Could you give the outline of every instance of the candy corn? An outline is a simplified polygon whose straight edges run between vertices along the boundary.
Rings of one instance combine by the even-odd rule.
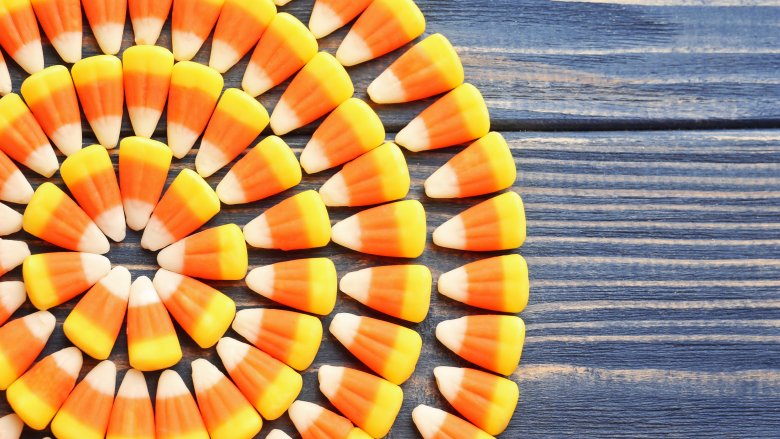
[[[268,124],[269,116],[262,104],[241,90],[234,88],[229,88],[221,97],[207,126],[195,161],[196,169],[201,176],[208,177],[232,161],[254,141]]]
[[[209,66],[223,74],[236,64],[258,41],[276,14],[276,8],[272,0],[225,0],[214,32],[210,57]]]
[[[394,143],[387,143],[370,151],[345,165],[339,172],[326,181],[319,190],[320,195],[327,206],[361,206],[381,203],[401,199],[407,195],[410,187],[410,176],[404,155]]]
[[[171,10],[172,0],[128,0],[128,5],[129,13],[135,37],[135,43],[138,45],[154,45],[157,41],[159,37],[163,26]]]
[[[225,0],[174,0],[172,11],[172,49],[176,61],[186,61],[191,59],[195,56],[214,27],[219,16]]]
[[[55,327],[56,321],[55,317],[47,311],[39,311],[20,318],[10,321],[0,327],[0,390],[5,390],[20,376],[26,371],[43,349]]]
[[[442,34],[434,34],[419,42],[400,57],[368,86],[368,94],[375,103],[385,104],[409,102],[425,98],[449,91],[463,83],[464,73],[460,58],[448,40]]]
[[[79,204],[106,236],[117,242],[121,241],[125,238],[126,230],[125,217],[119,187],[113,165],[106,149],[99,145],[92,145],[73,154],[62,163],[60,172],[63,180]]]
[[[332,238],[335,243],[359,252],[383,256],[413,258],[420,256],[424,250],[426,239],[426,217],[424,209],[417,200],[404,200],[367,209],[349,217],[334,225],[332,231]]]
[[[265,439],[292,439],[292,438],[281,430],[277,429],[274,429],[267,435]],[[0,419],[0,422],[2,422],[2,419]],[[277,0],[278,3],[279,0]]]
[[[183,158],[193,146],[205,128],[217,104],[224,82],[222,76],[213,69],[194,62],[185,61],[175,64],[172,71],[167,112],[167,128],[168,144],[176,158]],[[176,0],[177,4],[186,0]]]
[[[528,303],[529,288],[528,269],[525,259],[521,255],[513,254],[485,259],[468,264],[443,274],[438,279],[438,289],[441,294],[472,306],[495,311],[513,313],[520,313]]]
[[[372,2],[372,0],[316,0],[313,7],[309,24],[309,28],[316,38],[320,39],[330,34],[350,22],[368,7]]]
[[[248,258],[246,244],[240,228],[234,224],[227,224],[199,232],[173,244],[161,251],[157,257],[159,265],[164,269],[189,276],[206,279],[223,280],[242,280],[246,275],[248,264]]]
[[[23,421],[15,413],[11,413],[0,418],[0,432],[3,438],[8,439],[18,439],[21,435],[24,425]]]
[[[319,52],[310,60],[294,78],[280,99],[271,116],[270,123],[275,134],[282,135],[308,124],[330,112],[354,94],[354,88],[350,76],[339,62],[331,55],[326,52]]]
[[[32,74],[44,68],[44,61],[38,25],[30,0],[2,0],[0,4],[0,46],[28,73]]]
[[[266,420],[273,420],[279,418],[288,408],[297,397],[302,388],[302,376],[292,369],[269,355],[247,344],[231,338],[226,337],[221,339],[217,345],[218,354],[233,381],[248,400]]]
[[[36,430],[42,430],[48,425],[72,390],[75,384],[82,365],[82,354],[76,347],[69,347],[56,352],[44,358],[7,388],[6,395],[9,404],[14,411],[27,425]]]
[[[344,66],[351,66],[371,60],[393,51],[412,41],[423,33],[425,29],[425,18],[420,10],[413,0],[375,0],[369,4],[368,8],[362,13],[340,45],[337,51],[336,57]]]
[[[318,193],[312,190],[307,190],[289,198],[268,209],[262,214],[245,225],[243,230],[247,243],[254,247],[261,248],[276,248],[287,251],[292,250],[322,247],[328,244],[331,238],[330,221],[326,207]]]
[[[393,265],[392,266],[372,267],[349,273],[342,277],[339,285],[340,290],[359,302],[373,309],[391,316],[416,323],[423,321],[428,313],[430,302],[432,278],[431,271],[424,265]]]
[[[63,331],[69,340],[87,354],[94,358],[103,360],[108,358],[114,346],[125,316],[131,283],[131,273],[125,268],[120,266],[114,268],[88,291],[70,313],[63,324]]]
[[[10,74],[2,52],[0,52],[0,96],[5,95],[12,92],[12,84]],[[3,418],[4,420],[7,416]]]
[[[23,263],[30,255],[29,249],[26,243],[22,241],[8,240],[0,239],[0,276],[12,270]]]
[[[134,230],[141,230],[146,226],[162,192],[168,173],[172,157],[170,149],[163,143],[153,140],[137,137],[123,138],[120,144],[118,172],[120,189],[128,227]]]
[[[17,94],[12,93],[0,98],[0,151],[5,153],[6,155],[44,177],[51,177],[57,170],[59,166],[55,153],[42,129],[27,106]]]
[[[2,203],[0,203],[0,236],[6,236],[18,232],[22,227],[22,215],[16,211]]]
[[[156,439],[177,439],[181,438],[194,439],[209,439],[209,434],[193,397],[179,375],[174,370],[164,370],[161,375],[158,382],[155,409]]]
[[[110,415],[106,438],[111,439],[154,439],[155,433],[154,415],[151,401],[143,373],[134,369],[129,369],[126,373],[117,393]]]
[[[424,405],[418,405],[412,412],[412,418],[423,439],[494,439],[493,437],[471,424],[457,417],[439,409]]]
[[[108,252],[110,248],[109,242],[97,226],[81,208],[60,189],[52,183],[47,182],[40,185],[33,195],[24,213],[23,222],[23,228],[30,234],[60,247],[70,250],[101,254]]]
[[[88,21],[99,46],[104,53],[110,55],[114,55],[118,53],[121,45],[125,23],[127,8],[127,0],[82,0],[83,7]]]
[[[353,425],[351,421],[333,412],[313,403],[299,400],[293,403],[289,410],[289,415],[295,427],[301,435],[302,439],[331,439],[335,438],[352,439],[367,439],[372,437]]]
[[[212,439],[228,439],[253,438],[260,430],[262,426],[262,420],[260,416],[232,382],[226,377],[212,364],[203,358],[192,361],[192,377],[198,405],[204,422]]]
[[[444,321],[438,324],[436,330],[436,338],[448,348],[466,360],[484,368],[503,375],[509,375],[514,372],[520,361],[525,333],[525,325],[520,317],[504,315],[478,315],[464,317],[457,319]]]
[[[507,192],[480,203],[460,213],[435,229],[433,236],[433,240],[436,245],[449,248],[473,251],[487,251],[512,249],[522,246],[526,236],[526,226],[525,215],[522,200],[516,192]]]
[[[515,411],[519,396],[519,390],[517,384],[507,379],[488,373],[473,369],[440,366],[434,369],[434,373],[438,387],[442,394],[459,413],[489,434],[494,435],[501,434],[507,427]]]
[[[80,0],[30,0],[38,21],[49,40],[62,59],[67,63],[74,63],[81,59],[82,53],[82,25],[81,4]]]
[[[276,136],[269,136],[255,146],[231,168],[216,188],[216,192],[222,202],[226,204],[242,204],[259,200],[281,192],[295,186],[301,182],[302,174],[300,166],[292,150],[282,139]]]
[[[337,274],[333,262],[327,258],[312,258],[287,261],[256,268],[250,271],[245,281],[250,289],[271,300],[299,310],[316,314],[327,315],[332,311],[335,305],[337,285]]]
[[[236,312],[236,305],[232,299],[215,289],[197,280],[160,268],[154,276],[153,284],[165,306],[173,317],[201,348],[207,348],[215,345],[230,326]]]
[[[143,276],[138,278],[132,283],[130,292],[127,319],[127,336],[129,363],[132,367],[141,371],[150,371],[162,369],[175,365],[182,358],[182,351],[175,331],[169,315],[162,303],[151,281],[147,277]]]
[[[301,154],[301,166],[310,174],[322,171],[349,161],[381,145],[385,138],[385,130],[382,122],[372,108],[362,100],[355,98],[350,98],[336,108],[331,114],[327,116],[314,133]]]
[[[82,145],[82,133],[81,118],[77,96],[70,73],[65,66],[53,66],[42,70],[30,76],[22,84],[21,93],[34,116],[46,134],[63,154],[67,156],[81,149]]]
[[[258,96],[278,85],[302,68],[318,51],[317,41],[305,25],[292,15],[285,13],[275,15],[260,39],[253,53],[245,71],[242,82],[242,89],[252,96]]]
[[[488,134],[490,127],[489,113],[483,97],[477,88],[470,84],[462,84],[440,98],[414,119],[396,135],[396,143],[414,152],[442,148],[459,144],[479,138]]]
[[[80,102],[85,115],[100,144],[107,148],[114,148],[118,144],[122,121],[124,97],[122,63],[118,58],[112,55],[98,55],[81,60],[74,64],[71,71]]]
[[[389,431],[397,416],[403,401],[403,393],[401,388],[383,379],[364,372],[349,368],[324,365],[318,371],[319,389],[337,409],[369,435],[376,438],[384,437]]]
[[[399,385],[407,380],[413,373],[420,355],[422,347],[422,339],[418,333],[405,327],[380,320],[346,313],[340,313],[335,316],[330,325],[329,330],[351,353],[372,370],[392,383]]]
[[[323,329],[319,319],[310,315],[285,310],[256,308],[238,311],[231,328],[244,337],[257,348],[297,370],[304,370],[312,363],[318,351],[321,342]]]
[[[129,117],[134,131],[137,136],[149,138],[153,135],[165,106],[169,91],[174,60],[172,53],[166,49],[158,46],[133,46],[124,51],[122,56],[123,64],[123,77],[126,101]],[[154,1],[149,3],[158,4]]]
[[[33,189],[22,173],[5,153],[0,150],[0,200],[18,204],[27,204],[30,200],[33,194]]]
[[[8,319],[22,304],[26,299],[26,294],[24,285],[22,282],[14,281],[8,281],[6,282],[0,282],[0,325],[4,324]]]
[[[52,432],[57,438],[68,439],[101,439],[105,436],[113,403],[114,392],[116,381],[116,365],[111,361],[105,360],[95,366],[72,391],[53,420],[51,426]]]
[[[171,184],[157,205],[144,231],[141,242],[143,248],[153,251],[158,250],[188,235],[207,222],[220,211],[220,205],[218,197],[205,180],[192,170],[184,169]]]
[[[25,259],[23,266],[23,276],[28,296],[32,304],[39,309],[44,310],[61,304],[84,292],[109,273],[111,269],[110,261],[106,257],[89,253],[62,252],[60,253],[44,253],[33,255]]]

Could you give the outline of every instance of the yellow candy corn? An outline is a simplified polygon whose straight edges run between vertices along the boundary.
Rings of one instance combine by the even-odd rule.
[[[8,319],[27,299],[24,284],[18,281],[9,281],[5,282],[0,282],[0,326],[2,326]]]
[[[172,53],[166,49],[158,46],[133,46],[124,51],[122,56],[124,89],[128,113],[134,131],[137,136],[149,138],[153,135],[165,106],[169,91],[174,61]],[[160,0],[154,0],[154,4]]]
[[[130,368],[126,373],[117,393],[111,412],[107,432],[106,439],[154,439],[155,433],[154,413],[145,378],[142,372]]]
[[[349,217],[334,225],[332,229],[332,238],[335,243],[359,252],[383,256],[395,257],[416,258],[423,253],[427,235],[425,210],[419,201],[413,200],[404,200],[367,209]]]
[[[276,14],[276,8],[272,0],[226,0],[223,6],[218,20],[215,27],[210,56],[209,66],[223,74],[238,62],[258,41]]]
[[[73,65],[71,72],[83,111],[100,144],[109,149],[118,146],[124,105],[124,93],[122,63],[120,59],[112,55],[100,55],[84,59]]]
[[[22,264],[30,255],[30,251],[27,244],[22,241],[8,240],[0,239],[0,276]]]
[[[289,415],[295,427],[301,435],[302,439],[330,439],[334,438],[355,439],[367,439],[372,438],[366,432],[354,426],[350,420],[320,406],[310,402],[298,400],[292,404],[289,410]]]
[[[155,409],[156,437],[160,439],[209,439],[209,434],[193,397],[181,378],[174,370],[164,370],[161,375],[158,382]]]
[[[116,381],[116,367],[113,362],[106,360],[96,365],[72,391],[53,420],[51,426],[52,432],[57,438],[66,439],[102,439],[105,435],[113,402],[114,392]]]
[[[163,143],[153,140],[136,137],[129,137],[122,140],[120,144],[119,161],[119,183],[128,227],[137,231],[145,228],[157,204],[166,181],[172,157],[170,149]]]
[[[22,84],[21,93],[30,109],[43,130],[61,152],[67,156],[81,149],[82,145],[82,131],[81,116],[75,88],[70,73],[66,67],[59,65],[47,68],[28,77]],[[79,37],[79,51],[80,49],[80,35]]]
[[[11,413],[0,418],[0,432],[2,432],[4,436],[3,437],[7,439],[18,439],[21,435],[24,425],[23,421],[15,413]]]
[[[428,313],[430,302],[432,278],[430,270],[422,265],[396,265],[368,268],[345,274],[339,284],[340,290],[359,302],[373,309],[391,316],[416,323],[423,321]]]
[[[224,84],[224,80],[218,72],[211,68],[194,62],[185,61],[175,64],[172,70],[167,109],[167,134],[168,144],[176,158],[183,158],[190,150],[205,128],[216,106]]]
[[[43,349],[55,327],[56,321],[55,317],[47,311],[39,311],[11,321],[0,327],[0,390],[4,390],[26,371]]]
[[[6,236],[20,231],[22,228],[23,215],[2,203],[0,203],[0,236]]]
[[[520,247],[526,239],[526,222],[523,204],[520,196],[514,192],[507,192],[480,203],[460,213],[435,229],[433,235],[433,242],[438,246],[456,249],[474,251],[483,251],[506,250]]]
[[[23,276],[29,299],[33,305],[40,309],[48,309],[66,302],[91,287],[98,281],[110,272],[111,266],[110,261],[104,256],[87,253],[67,252],[60,253],[44,253],[31,256],[24,261],[23,268]]]
[[[155,290],[151,280],[143,276],[138,278],[132,283],[129,299],[127,322],[127,339],[129,363],[133,368],[143,371],[150,371],[162,369],[175,365],[182,358],[182,351],[174,328],[169,315]]]
[[[469,305],[500,312],[519,313],[526,307],[529,297],[529,283],[527,263],[523,257],[516,254],[512,254],[485,259],[470,263],[441,275],[438,281],[438,289],[441,294]]]
[[[243,230],[247,243],[254,247],[263,248],[289,250],[315,248],[327,245],[331,237],[330,221],[327,210],[319,194],[312,190],[307,190],[291,197],[270,208],[244,226]]]
[[[59,166],[56,155],[43,130],[19,95],[11,93],[0,98],[0,151],[17,162],[45,177],[50,177],[56,172]]]
[[[204,279],[227,280],[240,280],[246,276],[248,261],[246,243],[240,228],[234,224],[227,224],[199,232],[175,243],[162,250],[157,256],[158,264],[164,269],[185,275]]]
[[[457,417],[439,409],[424,405],[419,405],[413,410],[412,415],[413,420],[423,439],[439,439],[443,438],[454,439],[496,439],[488,434],[471,424]]]
[[[436,330],[436,336],[439,341],[452,351],[466,360],[484,368],[503,375],[509,375],[514,372],[520,361],[525,334],[525,325],[520,317],[504,315],[475,315],[444,321],[438,324]]]
[[[337,275],[333,262],[327,258],[312,258],[282,262],[252,269],[246,278],[246,282],[250,289],[267,298],[287,306],[300,310],[316,314],[327,315],[333,310],[336,301]]]
[[[18,168],[4,152],[0,151],[0,200],[18,204],[27,204],[30,200],[33,194],[33,190],[26,178]]]

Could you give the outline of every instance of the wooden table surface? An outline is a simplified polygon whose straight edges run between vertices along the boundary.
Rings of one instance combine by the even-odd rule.
[[[780,427],[780,79],[780,9],[776,0],[591,0],[587,1],[495,0],[419,0],[431,33],[440,32],[449,37],[463,58],[467,79],[481,89],[491,109],[494,127],[509,140],[520,173],[515,188],[525,199],[529,236],[520,253],[528,259],[532,281],[530,304],[521,315],[529,326],[521,366],[512,377],[520,385],[522,397],[513,421],[502,437],[777,437]],[[418,438],[409,413],[420,402],[449,409],[435,387],[431,369],[439,365],[468,365],[435,341],[434,326],[443,320],[480,312],[434,294],[430,316],[414,328],[423,335],[425,350],[415,374],[403,387],[406,399],[390,438]],[[461,148],[426,153],[407,154],[414,186],[409,198],[420,199],[428,210],[429,230],[478,200],[438,201],[425,198],[420,183]],[[321,250],[290,252],[250,250],[250,266],[309,256],[331,256],[341,273],[396,260],[364,256],[332,244]],[[327,403],[317,389],[316,371],[321,364],[362,366],[327,333],[315,363],[304,375],[303,400]],[[301,190],[318,188],[333,171],[305,177],[303,183],[287,193],[243,207],[226,207],[208,226],[231,222],[243,225],[268,207]],[[139,275],[153,275],[156,256],[139,248],[139,234],[131,232],[125,242],[113,245],[108,257]],[[419,260],[438,274],[486,255],[443,250],[430,244]],[[431,100],[408,105],[376,107],[391,136]],[[248,290],[242,282],[214,282],[215,286],[233,297],[240,307],[276,306]],[[364,97],[367,84],[401,52],[350,70],[359,97]],[[190,360],[203,356],[218,363],[214,349],[200,350],[180,331],[186,359],[175,368],[188,378]],[[76,300],[54,309],[59,323],[44,355],[69,344],[59,327]],[[296,0],[282,9],[307,22],[313,0]],[[340,293],[336,310],[378,316]],[[123,371],[128,367],[124,331],[111,357]],[[285,138],[298,154],[313,129],[312,125]],[[9,238],[28,240],[34,253],[55,250],[23,232]],[[226,86],[240,86],[246,59],[226,75]],[[321,48],[333,53],[347,30],[343,30],[321,41]],[[265,425],[261,438],[274,427],[295,433],[287,416]],[[84,56],[97,53],[93,35],[85,28]],[[271,110],[284,87],[279,86],[260,100]],[[174,163],[171,176],[193,164],[194,153]],[[331,209],[332,221],[343,219],[357,209]],[[16,91],[25,76],[9,59]],[[61,61],[46,42],[47,66]],[[170,47],[169,26],[158,44]],[[124,48],[132,43],[132,30],[127,24]],[[208,43],[196,59],[207,63]],[[5,398],[0,398],[0,414],[9,413]],[[154,393],[158,373],[147,374]],[[2,280],[20,279],[18,268]],[[156,135],[164,142],[165,126],[162,122]],[[15,316],[32,312],[29,302]],[[44,180],[28,173],[35,187]],[[25,436],[41,438],[42,434],[25,430]],[[215,186],[224,170],[208,180]],[[89,359],[81,374],[96,363]],[[132,135],[126,119],[124,135]]]

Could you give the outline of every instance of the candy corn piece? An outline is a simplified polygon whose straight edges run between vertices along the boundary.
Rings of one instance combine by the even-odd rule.
[[[418,405],[412,412],[412,418],[423,439],[495,439],[493,437],[471,424],[458,417],[439,409],[424,405]]]
[[[438,289],[440,293],[448,297],[475,307],[501,312],[518,313],[522,311],[528,303],[529,287],[528,268],[525,260],[521,255],[513,254],[485,259],[470,263],[441,275],[438,281]]]
[[[127,317],[127,336],[129,363],[132,367],[141,371],[150,371],[163,369],[175,365],[182,358],[182,351],[175,331],[169,315],[162,303],[151,281],[147,277],[143,276],[136,279],[131,286]]]
[[[149,138],[153,135],[165,106],[169,91],[174,60],[171,52],[164,48],[157,46],[133,46],[124,51],[122,56],[123,64],[123,76],[125,95],[129,117],[134,131],[137,136]]]
[[[6,395],[9,404],[16,414],[30,427],[36,430],[43,430],[50,422],[69,395],[75,384],[82,365],[82,356],[77,347],[69,347],[56,352],[44,358],[7,388]]]
[[[260,416],[232,382],[209,361],[201,358],[192,362],[192,378],[199,409],[204,422],[212,439],[229,439],[252,438],[259,432],[262,426],[262,420]]]
[[[23,229],[32,235],[65,249],[99,254],[103,254],[109,251],[110,245],[105,236],[84,211],[58,187],[51,183],[47,182],[40,185],[33,195],[24,213],[23,222]]]
[[[457,319],[444,321],[438,324],[436,330],[436,336],[439,341],[462,358],[488,370],[504,375],[509,375],[514,372],[520,361],[525,333],[525,325],[520,317],[504,315],[478,315],[464,317]]]
[[[204,279],[223,280],[242,280],[246,275],[248,264],[248,258],[246,244],[240,228],[234,224],[226,224],[199,232],[173,244],[158,253],[157,259],[160,266],[164,269],[185,275]]]
[[[327,315],[333,310],[336,301],[337,275],[333,262],[327,258],[311,258],[287,261],[256,268],[250,271],[246,279],[249,288],[266,298],[282,304],[299,310],[316,314]]]
[[[422,340],[419,334],[413,330],[402,326],[376,319],[345,313],[340,313],[335,316],[330,325],[329,330],[348,350],[373,371],[394,384],[400,385],[408,379],[414,371],[422,349]]]
[[[385,138],[385,130],[381,120],[371,107],[362,100],[355,98],[350,98],[340,105],[329,115],[325,119],[315,131],[312,137],[305,147],[301,155],[301,165],[309,175],[347,162],[381,145]]]
[[[222,202],[226,204],[241,204],[260,200],[295,186],[302,181],[302,171],[293,151],[282,139],[276,136],[269,136],[255,146],[231,168],[216,188],[216,192]]]
[[[186,61],[191,59],[195,56],[214,27],[219,16],[225,0],[174,0],[172,11],[172,50],[176,61]]]
[[[522,201],[520,196],[514,192],[507,192],[480,203],[460,213],[435,229],[433,236],[433,241],[436,245],[449,248],[473,251],[487,251],[512,249],[520,247],[524,242],[526,235],[526,220]]]
[[[163,143],[153,140],[137,137],[122,138],[119,154],[119,185],[128,227],[134,230],[140,230],[145,227],[161,195],[168,173],[172,157],[170,149]]]
[[[440,98],[414,119],[396,135],[396,143],[414,152],[443,148],[467,142],[487,135],[490,128],[490,119],[488,110],[484,100],[478,89],[470,84],[462,84]]]
[[[283,82],[303,67],[318,51],[317,41],[305,25],[292,15],[285,13],[275,15],[260,39],[252,55],[243,77],[242,84],[243,90],[252,96],[258,96]]]
[[[5,95],[12,92],[12,84],[10,74],[7,65],[1,51],[0,54],[0,96]],[[1,419],[6,419],[9,415]]]
[[[319,319],[311,315],[277,309],[267,309],[257,308],[241,310],[237,313],[232,326],[235,331],[247,339],[251,344],[293,368],[297,370],[303,370],[309,367],[317,354],[321,342],[323,329]]]
[[[368,94],[374,102],[384,104],[410,102],[450,91],[464,82],[464,73],[460,58],[448,40],[442,34],[434,34],[419,42],[400,57],[368,86]]]
[[[0,390],[5,390],[20,376],[26,371],[43,349],[55,327],[56,321],[55,317],[47,311],[39,311],[21,318],[13,320],[0,327]]]
[[[22,215],[11,208],[0,202],[0,236],[6,236],[18,232],[22,227]]]
[[[99,46],[104,53],[110,55],[114,55],[118,53],[120,49],[122,41],[127,9],[127,0],[82,0],[83,7],[88,21]]]
[[[125,238],[126,230],[125,217],[118,183],[112,162],[106,149],[99,145],[91,145],[75,153],[62,162],[60,173],[63,180],[79,204],[106,236],[117,242],[121,241]]]
[[[24,285],[22,282],[14,281],[8,281],[6,282],[0,282],[0,326],[5,323],[8,319],[22,304],[26,299],[26,294]]]
[[[360,16],[342,42],[337,51],[336,57],[344,66],[351,66],[371,60],[393,51],[412,41],[423,33],[426,25],[424,16],[413,0],[374,0]]]
[[[0,46],[28,73],[32,74],[44,68],[44,61],[38,25],[30,0],[2,0],[0,4]]]
[[[117,146],[120,134],[123,111],[124,96],[122,62],[116,57],[112,55],[98,55],[81,60],[74,64],[71,71],[80,102],[85,115],[100,144],[109,149]],[[97,4],[99,0],[94,0]]]
[[[267,435],[265,439],[292,439],[291,437],[281,430],[277,429],[274,429]],[[2,419],[0,419],[0,422],[2,422]],[[278,4],[279,0],[277,0]],[[10,416],[12,415],[7,415]]]
[[[8,439],[18,439],[21,435],[24,425],[23,421],[15,413],[11,413],[0,418],[0,434],[3,438]]]
[[[172,370],[164,370],[161,375],[158,382],[155,409],[156,439],[178,439],[182,438],[193,439],[209,439],[209,434],[193,397],[178,373]]]
[[[109,357],[117,338],[125,316],[131,283],[131,274],[126,268],[119,266],[114,268],[88,291],[70,313],[63,324],[63,331],[68,339],[85,353],[96,359],[104,360]]]
[[[210,56],[209,66],[223,74],[238,62],[258,41],[276,14],[276,8],[272,0],[225,0],[217,22],[215,28]]]
[[[364,206],[402,199],[407,195],[410,187],[410,177],[406,161],[399,147],[392,143],[387,143],[370,151],[345,165],[339,172],[326,181],[319,190],[320,195],[327,206]]]
[[[167,112],[167,128],[168,144],[176,158],[182,158],[188,153],[205,128],[217,104],[224,82],[222,76],[212,68],[193,62],[186,61],[175,64],[172,71]],[[176,0],[177,4],[185,0]]]
[[[26,243],[22,241],[0,239],[0,276],[12,270],[23,263],[30,255],[29,249]]]
[[[77,96],[70,73],[66,67],[60,65],[46,68],[28,77],[22,84],[21,93],[34,116],[46,134],[63,154],[69,155],[81,149],[82,145],[82,131],[81,118]]]
[[[486,432],[492,435],[501,434],[507,427],[515,411],[519,396],[519,390],[517,384],[510,380],[488,373],[473,369],[441,366],[434,369],[434,373],[439,390],[455,409],[467,419]]]
[[[171,10],[172,0],[128,0],[128,8],[135,38],[136,45],[154,45],[157,41],[161,33],[164,24]]]
[[[288,198],[267,210],[244,226],[243,230],[247,243],[254,247],[271,249],[292,250],[322,247],[328,244],[331,238],[330,221],[326,207],[318,193],[312,190],[308,190]]]
[[[368,439],[372,437],[353,425],[351,421],[333,412],[313,403],[299,400],[293,403],[289,410],[289,415],[295,427],[301,435],[302,439],[331,439],[335,438],[352,439]]]
[[[156,251],[168,245],[185,237],[207,222],[220,211],[220,203],[218,197],[205,180],[192,170],[184,169],[173,181],[157,205],[144,231],[141,242],[142,247],[152,251]]]
[[[262,104],[249,95],[239,89],[231,88],[226,90],[220,99],[206,128],[195,162],[196,168],[199,174],[204,177],[210,176],[233,160],[251,144],[267,126],[269,119],[268,113]]]
[[[393,265],[392,266],[372,267],[349,273],[343,276],[339,284],[340,290],[359,302],[373,309],[391,316],[416,323],[423,321],[427,315],[430,304],[432,277],[430,270],[424,265]]]
[[[319,52],[310,60],[294,78],[280,99],[271,116],[270,123],[275,134],[282,135],[308,124],[327,114],[353,95],[354,89],[350,76],[339,62],[331,55],[326,52]]]
[[[50,177],[57,171],[59,164],[53,149],[42,129],[27,106],[17,94],[12,93],[0,98],[0,151],[4,152],[6,155],[44,177]]]
[[[197,280],[162,269],[156,272],[153,282],[154,286],[165,306],[173,317],[201,348],[207,348],[215,345],[228,329],[236,313],[236,306],[233,300],[219,291]]]
[[[332,238],[335,243],[359,252],[383,256],[413,258],[420,256],[424,250],[426,239],[426,215],[423,207],[417,200],[404,200],[367,209],[349,217],[334,225],[332,231]]]
[[[317,39],[325,37],[350,22],[368,7],[372,2],[372,0],[316,0],[314,4],[309,22],[309,28]]]
[[[230,376],[242,393],[265,419],[272,420],[279,418],[288,408],[297,397],[302,389],[302,376],[289,367],[265,353],[247,344],[225,336],[217,343],[217,351],[219,356]]]
[[[403,399],[403,393],[400,387],[374,375],[353,369],[324,365],[319,368],[318,377],[320,390],[335,407],[349,419],[372,437],[379,438],[386,436],[393,424],[400,410]]]
[[[27,204],[30,200],[33,194],[33,190],[30,184],[22,173],[6,154],[0,150],[0,200],[18,204]]]
[[[116,380],[116,366],[112,361],[106,360],[97,364],[72,391],[52,421],[51,428],[53,433],[57,438],[66,439],[101,439],[105,436],[113,403]]]
[[[67,63],[74,63],[81,59],[82,53],[82,25],[81,4],[80,0],[30,0],[38,21],[49,40],[62,59]]]
[[[111,439],[154,439],[155,435],[154,412],[145,379],[142,372],[130,368],[126,373],[117,393],[110,415],[106,438]]]
[[[28,296],[32,304],[39,309],[44,310],[61,304],[84,292],[109,273],[111,269],[110,261],[106,257],[89,253],[63,252],[59,253],[43,253],[30,256],[23,263],[23,276]]]

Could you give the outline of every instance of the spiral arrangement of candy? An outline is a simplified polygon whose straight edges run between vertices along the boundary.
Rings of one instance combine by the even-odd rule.
[[[387,143],[381,119],[366,102],[352,97],[355,89],[345,67],[376,59],[417,39],[425,31],[425,19],[413,0],[316,0],[308,27],[277,8],[270,0],[0,0],[0,47],[31,75],[21,85],[21,96],[11,92],[10,76],[0,57],[0,201],[27,205],[23,215],[0,202],[0,236],[21,230],[69,251],[31,255],[25,242],[0,239],[0,275],[22,264],[23,282],[0,282],[0,385],[15,413],[0,419],[0,436],[19,437],[23,423],[35,429],[50,427],[59,438],[254,437],[263,423],[288,413],[303,438],[385,437],[397,417],[404,395],[399,386],[413,374],[423,346],[420,334],[402,325],[346,313],[336,314],[328,330],[375,375],[344,367],[322,366],[319,371],[320,390],[343,416],[309,402],[296,401],[302,386],[301,371],[312,365],[324,331],[318,317],[334,310],[337,288],[369,308],[398,319],[419,324],[428,314],[433,275],[423,264],[371,267],[339,277],[329,258],[293,260],[248,270],[247,244],[257,248],[290,250],[323,247],[331,241],[361,253],[413,259],[422,255],[427,238],[425,210],[419,201],[405,200],[411,181],[401,146],[414,153],[472,142],[425,181],[425,193],[432,198],[459,198],[489,194],[511,188],[516,178],[515,161],[502,135],[491,131],[488,111],[479,90],[464,81],[463,65],[449,41],[439,33],[426,37],[406,51],[369,85],[368,96],[377,104],[402,103],[444,94]],[[508,314],[475,315],[439,323],[435,335],[444,345],[469,362],[500,375],[512,375],[520,360],[525,328],[518,314],[528,302],[528,271],[523,257],[513,254],[479,260],[439,276],[438,292],[474,307]],[[465,419],[421,404],[412,417],[424,438],[485,438],[505,431],[520,395],[513,381],[475,368],[436,367],[434,374],[441,393]],[[510,190],[480,203],[441,224],[432,234],[435,245],[471,252],[518,249],[525,239],[525,216],[520,196]],[[343,165],[319,190],[302,192],[274,205],[242,228],[232,223],[195,232],[227,205],[253,202],[290,189],[302,181],[301,166],[309,174]],[[195,398],[175,371],[166,369],[159,378],[154,410],[142,372],[171,368],[183,357],[171,318],[202,348],[215,346],[229,378],[204,358],[191,362]],[[132,280],[130,272],[101,256],[126,235],[126,227],[143,232],[142,247],[158,252],[159,272]],[[297,311],[258,308],[237,311],[233,299],[197,279],[245,280],[250,290]],[[55,328],[55,317],[47,311],[86,292],[63,323],[64,334],[74,344],[34,363]],[[117,369],[109,358],[126,314],[129,369],[115,395]],[[298,160],[281,137],[324,116]],[[318,51],[317,40],[358,18],[334,55]],[[193,170],[183,169],[163,194],[172,159],[185,157],[202,135]],[[103,55],[82,59],[82,5]],[[70,195],[49,182],[33,189],[15,163],[50,178],[58,169]],[[226,89],[222,75],[254,48],[240,88]],[[269,124],[274,134],[245,152],[214,190],[204,180],[239,157]],[[255,98],[293,76],[271,116]],[[39,25],[63,60],[74,65],[44,67]],[[374,206],[331,226],[327,206]],[[136,42],[118,58],[128,5]],[[169,14],[172,18],[172,52],[154,45]],[[209,67],[190,61],[214,30]],[[167,104],[167,144],[150,139]],[[99,143],[82,148],[82,109]],[[5,323],[27,298],[41,311]],[[76,385],[84,352],[101,361]],[[119,140],[125,104],[136,136]],[[107,150],[119,146],[118,178]],[[222,336],[230,326],[250,343]],[[66,158],[60,167],[52,142]],[[267,437],[288,437],[277,429]]]

